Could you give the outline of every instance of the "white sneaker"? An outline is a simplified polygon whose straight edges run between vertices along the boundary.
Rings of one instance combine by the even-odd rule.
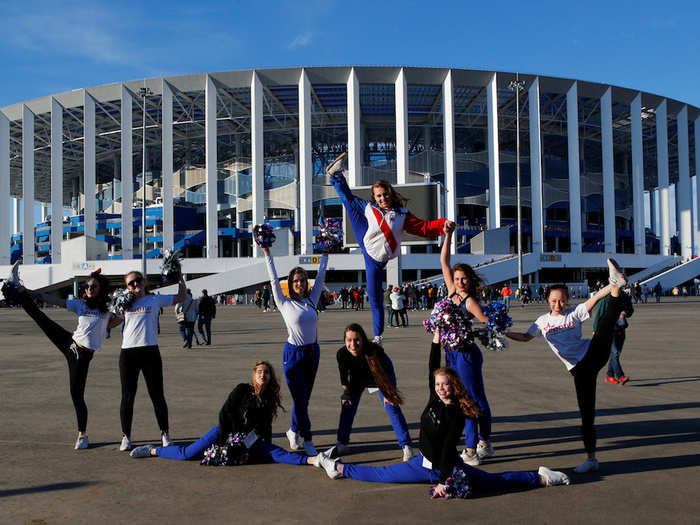
[[[168,432],[162,432],[161,434],[161,438],[162,446],[164,447],[173,445],[173,442],[170,437]]]
[[[488,442],[485,444],[479,442],[476,449],[476,453],[480,460],[482,460],[494,456],[495,452],[493,447],[491,443]]]
[[[83,436],[78,436],[74,448],[75,450],[86,449],[87,449],[89,445],[88,440],[88,436],[86,435],[81,435]]]
[[[119,449],[121,451],[126,451],[131,450],[131,442],[129,437],[125,435],[123,435]]]
[[[318,452],[315,448],[312,441],[310,440],[304,440],[303,445],[304,450],[307,456],[317,456]]]
[[[550,486],[565,485],[569,485],[570,481],[568,477],[565,473],[558,471],[554,471],[543,466],[540,466],[538,472],[539,475],[545,478],[545,484],[548,488]]]
[[[329,176],[333,176],[342,171],[344,162],[347,156],[347,152],[343,152],[326,167],[326,171]]]
[[[472,466],[480,466],[481,462],[476,452],[472,454],[468,453],[466,449],[461,453],[461,458],[465,464]]]
[[[20,261],[18,260],[12,265],[10,274],[7,280],[11,282],[16,286],[20,285],[19,270]]]
[[[373,338],[372,342],[376,344],[381,347],[383,347],[383,337],[382,335],[378,335]]]
[[[297,433],[290,428],[286,433],[289,443],[289,448],[294,451],[299,450],[300,446],[300,439]]]
[[[145,445],[134,448],[130,453],[131,458],[143,458],[151,456],[151,451],[154,447],[151,445]]]
[[[627,282],[626,278],[622,270],[615,260],[611,258],[607,258],[607,262],[609,270],[609,283],[616,286],[621,287],[625,286]]]
[[[319,453],[316,459],[318,463],[326,472],[329,478],[335,479],[341,476],[336,467],[337,459],[331,459],[324,453]]]
[[[406,444],[403,448],[403,462],[407,462],[411,460],[413,457],[413,450],[411,446]]]
[[[575,468],[574,471],[579,474],[588,472],[597,471],[599,467],[598,461],[594,458],[589,458],[583,463]]]

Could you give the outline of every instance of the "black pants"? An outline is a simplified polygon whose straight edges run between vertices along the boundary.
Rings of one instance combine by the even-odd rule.
[[[69,383],[70,393],[76,414],[79,432],[85,432],[88,418],[88,410],[84,399],[84,395],[89,367],[94,352],[74,345],[75,353],[71,347],[74,343],[72,339],[72,333],[66,330],[47,316],[34,302],[25,292],[22,303],[22,307],[66,358],[69,372]]]
[[[123,435],[130,436],[132,424],[134,402],[137,390],[139,373],[143,373],[149,395],[152,401],[157,421],[162,432],[167,432],[169,428],[168,419],[168,409],[164,394],[162,362],[158,346],[149,346],[130,348],[121,350],[119,361],[119,366],[122,390],[122,395],[120,409],[120,416]]]
[[[594,453],[596,449],[596,433],[594,424],[595,416],[596,389],[598,373],[608,361],[613,337],[613,330],[623,308],[623,300],[619,297],[611,297],[608,304],[608,308],[602,317],[598,320],[597,329],[591,341],[587,352],[581,361],[570,371],[573,376],[582,424],[581,431],[586,453]]]

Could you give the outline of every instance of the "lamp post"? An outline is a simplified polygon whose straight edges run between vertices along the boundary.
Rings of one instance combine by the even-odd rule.
[[[510,82],[509,87],[515,92],[516,110],[516,190],[517,212],[517,243],[518,265],[518,291],[522,288],[523,281],[522,258],[522,222],[521,199],[520,168],[520,140],[519,135],[520,131],[519,120],[519,101],[520,91],[524,89],[524,83],[518,79],[518,75],[516,72],[516,80]]]
[[[153,95],[153,91],[145,86],[139,89],[139,94],[142,98],[142,183],[141,237],[141,272],[147,282],[146,246],[146,109],[147,97]]]

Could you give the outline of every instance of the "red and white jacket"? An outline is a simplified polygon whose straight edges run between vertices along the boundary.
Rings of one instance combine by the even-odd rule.
[[[420,237],[431,238],[442,236],[444,224],[446,219],[442,218],[431,221],[426,221],[416,217],[403,208],[383,210],[376,205],[368,203],[364,210],[368,225],[367,231],[363,239],[365,249],[372,258],[380,263],[384,263],[398,256],[400,252],[401,235],[404,230],[409,233]]]

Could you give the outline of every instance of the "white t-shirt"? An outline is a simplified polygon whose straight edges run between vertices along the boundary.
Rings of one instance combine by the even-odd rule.
[[[283,317],[288,331],[288,342],[297,346],[302,346],[317,342],[317,335],[318,315],[316,310],[323,288],[328,259],[327,255],[323,254],[314,284],[308,298],[301,300],[293,300],[283,295],[272,257],[266,257],[267,268],[270,279],[272,291],[276,305]]]
[[[175,295],[147,295],[141,298],[135,300],[131,307],[124,312],[124,325],[122,349],[158,345],[157,332],[158,318],[161,307],[172,306]]]
[[[73,340],[81,346],[98,352],[104,339],[109,321],[112,316],[111,312],[102,312],[97,309],[93,309],[89,308],[84,300],[68,299],[66,302],[66,309],[78,315],[78,324],[72,336]]]
[[[550,312],[541,316],[530,326],[527,333],[533,336],[544,337],[553,351],[565,365],[567,370],[571,370],[585,355],[590,344],[590,340],[582,338],[581,323],[591,317],[584,303],[580,303],[576,308],[567,308],[562,316],[553,316]]]

